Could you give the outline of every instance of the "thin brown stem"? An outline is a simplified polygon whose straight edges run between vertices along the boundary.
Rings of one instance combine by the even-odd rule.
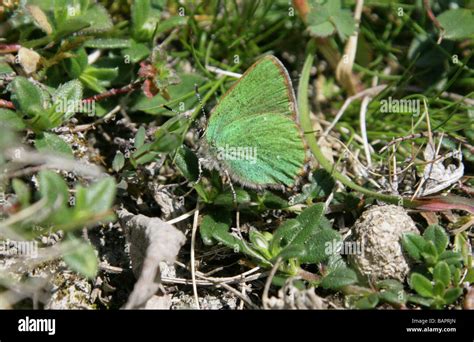
[[[427,14],[430,19],[437,28],[442,31],[443,29],[441,25],[433,13],[431,8],[430,1],[431,0],[424,0],[424,6]]]
[[[20,50],[21,46],[22,45],[16,44],[0,44],[0,54],[3,54],[17,52]]]
[[[131,83],[121,88],[115,89],[111,89],[107,91],[90,97],[83,100],[83,102],[96,102],[104,100],[110,97],[123,94],[127,94],[141,87],[142,83],[142,81],[137,81],[133,83]]]
[[[131,83],[121,88],[115,89],[115,88],[93,96],[81,100],[86,103],[89,102],[98,102],[114,96],[123,94],[127,94],[136,90],[140,88],[142,84],[142,80]],[[5,100],[0,99],[0,108],[16,109],[14,105],[11,101]]]

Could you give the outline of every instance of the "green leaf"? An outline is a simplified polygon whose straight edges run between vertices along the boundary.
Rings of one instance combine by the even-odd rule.
[[[29,187],[26,183],[19,179],[13,179],[12,182],[12,187],[18,199],[21,204],[22,208],[25,208],[29,206],[31,198],[31,192]]]
[[[0,62],[0,75],[7,74],[12,74],[16,73],[14,71],[8,63],[4,63]]]
[[[474,267],[470,267],[469,269],[468,267],[467,273],[465,277],[465,281],[471,284],[474,283]]]
[[[451,281],[451,273],[449,267],[447,263],[443,261],[437,263],[433,270],[433,276],[434,280],[440,282],[444,284],[444,287],[448,287],[450,285]]]
[[[156,138],[152,144],[153,150],[157,152],[168,153],[174,152],[176,150],[182,145],[183,140],[179,130],[173,131],[167,132],[163,131],[163,134]]]
[[[333,272],[335,270],[339,268],[345,268],[347,267],[346,263],[341,255],[342,254],[332,254],[328,259],[326,263],[326,269],[327,273]]]
[[[88,58],[85,49],[82,48],[74,52],[75,53],[74,57],[66,59],[64,62],[64,68],[66,71],[70,76],[71,77],[76,79],[79,78],[84,71],[88,66]]]
[[[294,196],[291,200],[292,205],[296,204],[303,203],[308,200],[311,200],[315,198],[329,196],[335,186],[335,182],[332,176],[324,169],[317,169],[313,174],[311,179],[311,183],[304,185],[301,193]]]
[[[149,17],[151,9],[151,4],[150,0],[135,0],[131,8],[132,29],[136,32],[139,32]]]
[[[31,82],[24,77],[19,76],[14,79],[11,84],[11,90],[12,94],[11,97],[15,107],[23,113],[31,117],[43,114],[43,110],[45,109],[46,97],[42,90],[35,84]]]
[[[137,63],[150,55],[151,51],[145,44],[134,41],[136,40],[131,40],[131,44],[130,48],[127,48],[122,51],[122,55],[124,56],[126,63]]]
[[[450,250],[446,250],[439,256],[439,260],[445,261],[448,265],[460,266],[463,260],[463,257],[461,253],[452,251]]]
[[[351,12],[346,10],[342,10],[338,15],[333,17],[332,21],[335,26],[338,33],[341,39],[342,40],[346,40],[348,36],[352,35],[354,32],[356,27],[356,23],[353,17]]]
[[[146,137],[146,131],[144,126],[140,126],[140,127],[137,132],[135,137],[134,144],[135,148],[139,148],[144,144]]]
[[[229,232],[230,226],[231,224],[230,213],[226,211],[217,211],[205,216],[201,222],[200,229],[200,233],[203,240],[204,244],[209,245],[213,244],[214,242],[218,242],[232,249],[237,253],[243,253],[255,259],[268,267],[272,265],[261,254],[254,250],[245,242],[236,237]]]
[[[104,86],[102,86],[100,81],[95,77],[88,74],[84,73],[79,76],[79,80],[88,88],[98,93],[105,92],[106,90]]]
[[[434,292],[433,286],[430,281],[429,279],[418,273],[412,273],[410,279],[410,287],[414,290],[420,295],[424,297],[429,298],[433,297],[433,290]]]
[[[357,300],[354,304],[356,308],[366,310],[375,308],[379,302],[379,296],[375,293],[374,293]]]
[[[415,295],[410,295],[407,297],[407,301],[408,301],[415,304],[421,305],[426,307],[430,307],[433,303],[435,301],[431,298],[426,298],[421,296]]]
[[[101,86],[110,86],[110,81],[113,81],[118,75],[119,70],[117,67],[113,68],[98,68],[90,66],[88,66],[84,71],[82,76],[86,75],[94,78],[98,81]]]
[[[80,18],[85,21],[87,21],[89,25],[88,28],[83,29],[81,33],[91,33],[104,32],[108,31],[113,28],[113,23],[111,18],[107,10],[103,6],[98,4],[94,4],[94,5],[87,9],[87,10]]]
[[[334,25],[328,21],[327,21],[320,24],[314,24],[309,27],[310,32],[315,36],[323,38],[327,37],[333,34],[335,30]]]
[[[156,33],[158,34],[171,30],[180,26],[183,26],[187,24],[188,20],[189,19],[185,16],[181,16],[177,15],[178,16],[173,16],[164,20],[160,20]]]
[[[200,234],[204,244],[207,245],[213,245],[216,241],[213,237],[219,234],[215,232],[219,232],[223,231],[227,233],[230,228],[231,222],[231,218],[228,212],[222,212],[220,213],[216,212],[211,215],[207,215],[203,217],[200,227]]]
[[[84,14],[90,4],[90,0],[78,0],[80,1],[75,0],[71,1],[72,0],[53,0],[55,6],[48,6],[50,8],[46,8],[49,10],[54,7],[54,17],[58,25],[64,25],[64,22],[72,18],[76,18]],[[40,1],[43,3],[46,1]]]
[[[345,267],[340,267],[331,272],[324,277],[321,282],[321,286],[326,289],[332,289],[336,290],[341,288],[345,286],[353,284],[357,282],[357,276],[355,272],[349,268]]]
[[[456,288],[451,288],[447,290],[446,291],[444,295],[444,300],[446,305],[448,305],[453,303],[461,296],[463,292],[462,288],[454,287]]]
[[[457,9],[451,9],[440,14],[437,18],[439,22],[444,29],[445,30],[444,37],[448,39],[459,40],[472,37],[474,36],[474,18],[472,10],[459,8]]]
[[[298,258],[299,262],[311,264],[322,262],[328,259],[333,252],[334,254],[334,248],[330,248],[330,253],[327,248],[334,246],[341,238],[339,233],[330,228],[320,226],[323,217],[324,207],[324,203],[319,203],[305,209],[296,220],[298,224],[294,224],[295,221],[290,221],[290,225],[286,225],[276,231],[271,246],[273,255],[276,255],[279,250],[278,256],[286,260],[292,258]]]
[[[398,306],[405,305],[405,304],[407,300],[407,296],[405,292],[401,289],[396,291],[394,290],[386,290],[379,293],[379,297],[380,301],[388,303],[392,305]]]
[[[54,39],[55,41],[59,41],[64,38],[90,26],[90,24],[88,21],[81,17],[74,17],[70,19],[68,19],[58,27],[58,31],[54,34]]]
[[[269,250],[269,240],[264,234],[260,232],[255,229],[251,229],[249,233],[249,238],[252,244],[252,247],[262,254],[266,258],[269,260],[273,257],[272,256]]]
[[[159,157],[160,153],[153,150],[153,143],[148,143],[143,145],[134,152],[132,156],[131,162],[136,164],[138,165],[147,163],[157,159]]]
[[[317,227],[324,213],[325,207],[324,203],[317,203],[307,208],[301,212],[297,219],[299,221],[303,228],[311,229],[313,227]]]
[[[461,283],[461,269],[456,267],[452,265],[450,265],[450,271],[452,275],[452,281],[451,283],[457,286],[457,285]],[[469,274],[469,271],[468,271],[465,278],[464,279],[465,282],[469,282],[468,278]]]
[[[288,208],[290,205],[287,200],[281,197],[270,191],[264,191],[264,193],[263,194],[258,196],[258,202],[262,204],[263,208],[259,207],[262,209],[266,208],[267,209],[279,209]]]
[[[377,288],[382,289],[390,290],[396,292],[403,290],[404,286],[403,285],[400,281],[393,279],[387,279],[376,282]]]
[[[271,251],[273,255],[277,255],[282,249],[290,244],[294,237],[298,232],[301,226],[299,222],[295,219],[288,219],[281,224],[275,232],[272,240],[270,245]]]
[[[88,66],[81,75],[79,79],[83,84],[86,87],[98,93],[102,93],[108,91],[107,87],[108,88],[112,87],[113,81],[118,77],[119,73],[119,68],[97,68]],[[107,114],[110,110],[110,108],[106,110],[107,105],[103,106],[99,102],[95,104],[96,111],[88,113],[91,116],[96,116],[101,117]]]
[[[132,34],[134,38],[140,41],[147,41],[151,39],[156,29],[160,16],[160,12],[152,8],[150,0],[136,0],[133,4],[131,9],[132,23]]]
[[[124,166],[125,162],[125,158],[122,152],[121,151],[117,151],[112,163],[112,168],[115,172],[119,172]]]
[[[437,281],[435,279],[433,287],[433,295],[436,297],[442,297],[444,294],[445,290],[445,286],[443,282]]]
[[[461,254],[463,259],[463,264],[468,264],[471,257],[471,251],[470,244],[467,237],[464,233],[459,233],[455,235],[454,242],[454,246],[453,250]]]
[[[70,222],[72,218],[71,215],[71,210],[68,205],[69,203],[69,191],[66,183],[62,177],[54,172],[49,170],[43,170],[38,174],[39,193],[42,200],[46,200],[47,212],[48,216],[42,219],[44,224],[50,226],[55,229],[60,225]]]
[[[83,242],[77,239],[69,240],[67,244],[67,248],[64,252],[63,258],[70,268],[75,271],[90,279],[94,279],[98,271],[98,260],[95,249],[89,243]]]
[[[320,37],[326,37],[330,35],[335,31],[335,27],[329,20],[330,16],[329,7],[327,6],[322,6],[316,5],[318,6],[313,7],[307,17],[307,20],[309,27],[310,32],[314,35]]]
[[[183,139],[183,134],[188,128],[186,119],[185,119],[180,116],[176,116],[171,118],[162,125],[159,130],[156,131],[155,135],[155,139],[152,145],[152,149],[157,152],[161,152],[166,153],[173,152],[182,145]]]
[[[64,22],[64,21],[68,19],[69,15],[68,10],[68,5],[67,0],[53,0],[53,8],[54,18],[57,25],[57,26],[61,26]],[[77,7],[74,7],[75,11]]]
[[[426,241],[420,235],[412,233],[405,233],[402,237],[401,241],[404,249],[408,254],[408,255],[416,261],[421,261],[421,254],[423,251],[426,245]]]
[[[199,176],[199,163],[196,154],[183,144],[177,151],[175,158],[175,163],[177,167],[184,177],[188,180],[193,182],[198,180]]]
[[[0,120],[1,124],[6,126],[11,129],[17,131],[21,130],[25,128],[25,125],[22,119],[13,111],[6,109],[0,108]]]
[[[436,247],[433,241],[428,241],[425,246],[423,251],[421,254],[424,259],[425,263],[430,266],[434,266],[438,260],[438,253],[436,249]]]
[[[79,111],[83,93],[82,84],[77,80],[73,80],[59,86],[55,92],[53,96],[53,101],[56,114],[57,113],[62,113],[61,120],[67,120],[73,116],[77,111]]]
[[[238,188],[235,191],[235,199],[234,196],[234,192],[230,189],[219,194],[214,198],[213,203],[215,205],[227,207],[231,207],[235,204],[235,200],[239,205],[247,205],[251,202],[251,198],[248,192],[242,189]]]
[[[71,147],[62,139],[54,133],[50,133],[44,132],[39,135],[35,140],[35,146],[38,151],[43,152],[54,154],[62,154],[66,156],[72,157],[73,153]]]
[[[328,251],[327,246],[331,247],[341,239],[339,233],[326,224],[327,222],[323,216],[324,208],[324,203],[319,203],[305,209],[295,220],[286,220],[276,231],[270,245],[272,255],[281,257],[286,260],[292,258],[296,258],[302,263],[318,263],[327,260],[331,255]]]
[[[39,191],[42,198],[46,198],[48,204],[57,208],[60,207],[66,206],[69,200],[68,188],[66,183],[63,178],[56,173],[52,171],[48,170],[40,171],[38,178],[39,184]]]
[[[298,259],[302,263],[313,264],[317,264],[323,262],[327,260],[331,254],[336,252],[334,247],[341,241],[340,233],[332,229],[322,229],[312,234],[310,239],[307,240],[305,248],[303,249],[305,253]]]
[[[445,231],[441,226],[437,225],[429,225],[423,234],[423,236],[425,239],[433,242],[435,246],[438,253],[439,254],[443,253],[448,245],[449,241],[449,239]]]
[[[112,206],[115,199],[116,187],[116,183],[113,177],[105,177],[87,188],[80,186],[76,186],[75,213],[76,217],[92,216],[95,214],[103,214],[111,209]]]
[[[342,40],[344,40],[353,33],[356,27],[356,23],[350,11],[348,10],[342,9],[340,0],[332,0],[326,2],[323,4],[317,4],[311,7],[310,11],[307,17],[308,28],[311,34],[318,37],[326,37],[333,34],[336,31]]]

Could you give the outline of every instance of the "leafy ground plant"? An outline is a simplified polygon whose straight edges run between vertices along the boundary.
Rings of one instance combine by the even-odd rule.
[[[164,288],[171,298],[164,308],[204,308],[215,298],[227,304],[210,308],[286,308],[288,289],[303,296],[310,292],[319,304],[311,308],[385,309],[417,308],[448,309],[469,308],[474,274],[471,249],[474,208],[472,168],[474,160],[473,1],[369,1],[283,0],[233,1],[115,0],[30,0],[5,2],[0,5],[0,240],[5,247],[0,257],[0,306],[7,308],[91,308],[98,309],[152,307]],[[385,203],[399,206],[420,234],[408,233],[392,242],[403,254],[409,269],[408,276],[379,279],[361,272],[350,261],[350,253],[364,253],[364,246],[348,251],[356,222],[368,208]],[[173,232],[174,245],[162,250],[158,259],[149,246],[165,246],[166,231]],[[83,293],[65,304],[57,298],[75,291],[74,282],[82,283]],[[52,294],[44,283],[32,283],[31,274],[47,279],[59,290]],[[25,255],[18,246],[32,248]]]

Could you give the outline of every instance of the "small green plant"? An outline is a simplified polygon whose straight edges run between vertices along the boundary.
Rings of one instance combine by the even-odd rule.
[[[294,276],[299,276],[316,286],[320,285],[324,288],[337,289],[353,284],[357,281],[356,273],[347,267],[335,248],[341,240],[340,234],[332,228],[329,222],[324,216],[324,204],[318,203],[307,208],[300,213],[297,218],[287,220],[278,227],[273,234],[269,232],[260,232],[254,229],[249,231],[249,241],[246,241],[239,236],[229,231],[231,222],[229,213],[214,213],[204,216],[200,230],[204,244],[211,245],[217,242],[246,255],[254,260],[263,267],[270,268],[277,262],[281,262],[279,269],[283,277]],[[320,274],[313,274],[302,269],[302,265],[320,265]]]
[[[343,41],[355,31],[355,21],[350,10],[344,9],[342,8],[340,0],[330,0],[332,1],[327,1],[322,4],[317,4],[312,7],[307,17],[308,28],[311,34],[318,37],[328,37],[336,32]]]
[[[15,78],[8,89],[12,92],[12,100],[17,110],[17,115],[23,118],[26,125],[37,132],[42,132],[51,129],[60,125],[65,121],[70,119],[76,113],[75,105],[82,100],[82,84],[76,80],[70,81],[53,90],[47,88],[37,83],[34,83],[25,78],[20,76]]]
[[[438,225],[430,225],[425,231],[422,236],[410,233],[405,234],[402,240],[404,249],[417,266],[417,271],[413,271],[410,276],[409,283],[410,287],[418,294],[407,297],[409,301],[434,308],[442,308],[447,305],[452,304],[460,297],[463,291],[461,285],[464,268],[462,253],[448,249],[449,239],[444,229]]]
[[[43,234],[49,234],[62,230],[66,235],[66,241],[61,246],[62,255],[67,264],[76,271],[92,279],[96,274],[98,269],[98,263],[94,248],[89,244],[74,236],[74,230],[100,223],[106,223],[114,220],[115,216],[112,210],[112,206],[115,199],[116,184],[113,178],[106,177],[86,187],[78,184],[73,191],[76,195],[70,198],[67,184],[60,175],[53,171],[45,170],[38,173],[38,181],[39,191],[37,195],[38,201],[31,203],[32,194],[28,185],[19,179],[13,179],[12,185],[19,202],[19,212],[0,224],[2,228],[12,231],[31,241]]]
[[[374,309],[378,304],[386,303],[397,308],[405,307],[409,303],[437,309],[441,309],[456,302],[463,292],[463,282],[472,283],[474,271],[470,266],[472,257],[468,254],[448,248],[449,238],[444,229],[438,225],[429,225],[422,236],[412,233],[405,233],[401,241],[404,249],[413,263],[413,269],[408,280],[408,285],[415,293],[408,292],[403,283],[397,280],[391,279],[381,280],[374,283],[373,288],[365,293],[350,294],[346,297],[348,305],[360,309]]]

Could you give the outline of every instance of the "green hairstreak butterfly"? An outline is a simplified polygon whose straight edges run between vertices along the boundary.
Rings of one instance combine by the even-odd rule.
[[[275,56],[266,56],[257,61],[243,75],[227,92],[211,112],[206,132],[203,137],[207,160],[210,159],[209,167],[221,170],[228,174],[233,180],[245,186],[253,188],[292,186],[302,169],[305,162],[305,147],[300,130],[296,122],[297,116],[297,108],[294,93],[288,73],[282,63]]]

